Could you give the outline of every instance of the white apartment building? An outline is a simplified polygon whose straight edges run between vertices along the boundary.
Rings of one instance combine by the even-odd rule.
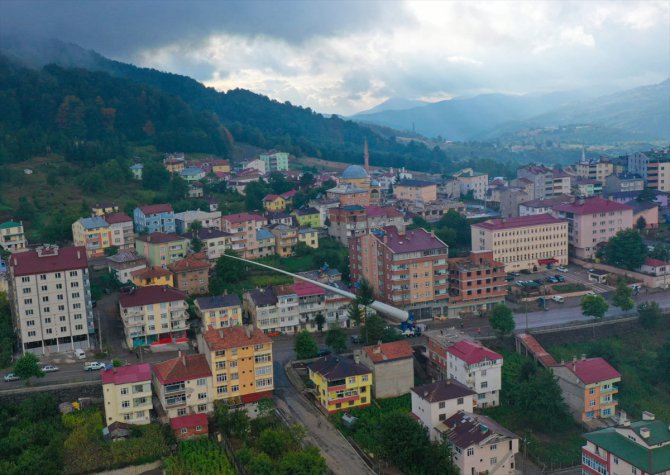
[[[22,352],[30,352],[41,354],[65,352],[79,348],[86,349],[90,347],[89,332],[93,324],[93,315],[86,248],[82,246],[61,248],[57,246],[45,245],[33,251],[17,252],[8,257],[9,280],[9,296],[16,332]]]
[[[472,168],[465,168],[453,174],[459,184],[461,196],[467,195],[471,190],[473,193],[473,198],[479,200],[485,200],[488,187],[488,176],[487,174],[475,172]]]
[[[195,221],[199,222],[202,228],[213,228],[221,231],[221,211],[212,211],[190,210],[174,214],[175,224],[177,233],[182,234],[188,232],[191,225]]]
[[[290,285],[284,285],[271,288],[254,289],[244,294],[244,306],[246,311],[250,314],[255,325],[264,332],[279,332],[291,334],[297,332],[300,322],[300,318],[298,296]]]
[[[191,414],[206,413],[213,411],[214,394],[212,373],[205,355],[201,354],[193,355],[184,355],[180,353],[178,357],[152,365],[153,377],[153,388],[163,410],[170,419]]]
[[[101,375],[103,391],[106,425],[118,422],[141,425],[150,423],[150,412],[153,408],[151,381],[151,368],[148,363],[144,363],[103,370]]]
[[[501,371],[503,363],[503,356],[473,341],[462,340],[447,348],[447,370],[449,377],[465,385],[477,393],[475,405],[481,408],[498,406],[500,401],[501,379]]]
[[[135,236],[132,218],[124,213],[114,213],[103,216],[105,220],[108,224],[110,233],[110,244],[120,250],[134,249]]]
[[[435,429],[459,411],[473,412],[475,392],[464,385],[452,379],[448,379],[411,388],[412,413],[428,430],[431,440],[436,441],[441,440],[441,435],[444,431],[444,426],[440,432]]]
[[[208,260],[212,262],[212,264],[228,250],[232,247],[230,234],[215,228],[203,228],[197,231],[187,232],[183,233],[181,237],[189,239],[198,238],[202,243],[202,251],[206,253]]]

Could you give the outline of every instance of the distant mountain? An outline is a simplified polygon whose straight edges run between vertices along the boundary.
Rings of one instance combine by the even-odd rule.
[[[368,110],[357,113],[351,118],[356,119],[357,116],[376,113],[380,112],[405,110],[430,104],[425,101],[409,99],[397,97],[392,97]]]
[[[404,110],[391,110],[355,115],[355,121],[374,123],[402,130],[411,130],[429,137],[440,136],[447,140],[456,141],[469,140],[481,133],[493,129],[510,121],[523,120],[552,110],[582,98],[587,92],[560,92],[542,95],[521,95],[489,94],[466,98],[456,98],[429,104]]]

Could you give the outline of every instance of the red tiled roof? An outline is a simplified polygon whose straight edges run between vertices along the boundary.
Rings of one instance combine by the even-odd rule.
[[[575,197],[568,195],[560,195],[555,197],[543,199],[536,199],[527,201],[519,204],[528,207],[552,207],[556,205],[566,203],[570,203],[574,201]]]
[[[666,266],[670,265],[670,263],[660,260],[647,257],[646,256],[644,263],[644,265],[652,267],[657,267]]]
[[[599,357],[595,357],[568,363],[564,365],[571,371],[585,384],[591,384],[616,378],[620,378],[621,374],[615,369],[604,359]]]
[[[211,328],[203,333],[203,337],[210,351],[217,351],[259,344],[271,343],[272,341],[264,332],[256,327],[250,328],[250,336],[247,336],[245,327],[239,326],[230,327],[215,329]]]
[[[209,263],[205,258],[195,254],[194,255],[190,255],[185,258],[168,265],[168,269],[173,272],[184,272],[192,270],[200,270],[209,268]]]
[[[131,294],[122,294],[119,299],[120,305],[124,308],[167,302],[182,300],[186,300],[186,294],[178,290],[168,286],[148,286],[134,289]]]
[[[404,253],[437,249],[445,249],[448,247],[441,240],[423,229],[408,230],[405,234],[400,234],[395,226],[388,226],[384,228],[384,237],[377,237],[395,253]]]
[[[400,341],[377,345],[367,346],[363,348],[369,359],[375,363],[381,363],[400,359],[411,358],[413,355],[413,350],[407,341]]]
[[[294,197],[296,195],[297,191],[295,190],[290,190],[280,195],[285,199]]]
[[[158,244],[171,242],[185,240],[186,238],[181,237],[176,234],[168,233],[155,232],[150,234],[141,236],[137,236],[136,240],[153,244]]]
[[[296,294],[301,297],[312,295],[322,295],[326,293],[325,289],[309,282],[300,281],[290,286]]]
[[[533,215],[496,219],[491,219],[471,226],[491,230],[514,229],[514,228],[543,225],[566,223],[567,221],[556,218],[546,213],[544,214]]]
[[[119,213],[114,213],[108,214],[104,216],[105,221],[109,224],[115,224],[125,222],[132,222],[132,218],[126,214],[121,212],[117,212]]]
[[[148,205],[140,206],[139,209],[146,215],[152,214],[156,214],[168,212],[173,212],[172,204],[167,203],[165,204],[160,204]]]
[[[207,427],[208,425],[208,419],[206,413],[198,413],[196,414],[191,414],[183,416],[175,417],[170,419],[170,424],[172,429],[176,430],[184,428],[189,428],[198,426]]]
[[[270,202],[271,202],[279,198],[279,196],[274,194],[267,194],[263,199],[263,201]]]
[[[232,223],[238,223],[250,221],[261,221],[265,222],[266,218],[257,214],[243,213],[239,213],[235,214],[225,215],[220,218]]]
[[[124,366],[107,370],[103,370],[101,374],[102,384],[125,384],[151,380],[151,366],[147,363]]]
[[[9,264],[15,276],[22,276],[63,271],[83,269],[87,268],[88,264],[85,247],[81,246],[72,247],[58,248],[56,253],[43,253],[40,258],[37,251],[29,251],[14,253],[9,256]]]
[[[402,217],[402,213],[397,209],[393,207],[385,207],[375,206],[371,205],[364,208],[368,217],[388,217],[386,218]]]
[[[579,215],[592,214],[606,212],[621,211],[632,210],[631,207],[623,204],[598,197],[594,197],[583,200],[583,202],[577,201],[570,204],[562,204],[554,207],[554,211],[559,211],[573,213]]]
[[[161,267],[155,266],[137,270],[130,273],[131,277],[142,279],[148,279],[161,277],[173,275],[170,271]]]
[[[504,358],[501,355],[477,343],[467,340],[463,340],[447,348],[447,351],[453,355],[469,364],[474,364],[479,363],[487,359],[493,361]]]
[[[206,359],[205,355],[201,354],[195,355],[182,355],[172,359],[162,362],[153,364],[152,369],[158,380],[162,384],[169,384],[189,380],[207,377],[211,377],[212,373]]]
[[[532,335],[526,333],[517,335],[517,338],[522,341],[525,347],[534,354],[535,358],[544,366],[548,368],[549,367],[559,366],[557,362],[543,347]]]

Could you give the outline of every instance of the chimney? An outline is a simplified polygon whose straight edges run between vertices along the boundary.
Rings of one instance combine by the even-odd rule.
[[[251,339],[252,335],[251,329],[251,325],[245,325],[245,332],[248,339]]]
[[[648,411],[643,411],[642,416],[642,420],[645,421],[651,421],[655,420],[655,415],[652,413]]]
[[[647,427],[643,427],[641,428],[640,429],[640,436],[645,439],[647,439],[651,436],[651,432],[649,428]]]
[[[581,360],[584,361],[586,360],[586,354],[582,354],[581,356]]]
[[[77,259],[80,260],[81,258],[81,254],[79,250],[77,250]]]
[[[181,355],[181,358],[183,366],[186,367],[186,355]]]
[[[222,329],[219,329],[218,332],[221,339],[223,339],[224,336],[223,333]]]
[[[360,358],[359,354],[354,354],[354,361],[356,364],[360,364]]]

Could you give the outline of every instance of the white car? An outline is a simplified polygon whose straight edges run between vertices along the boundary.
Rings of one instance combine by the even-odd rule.
[[[98,362],[89,362],[85,363],[84,368],[87,371],[100,370],[105,369],[106,365],[104,363]]]
[[[559,303],[564,303],[565,300],[564,297],[563,297],[559,295],[555,295],[551,297],[552,300]]]
[[[59,367],[52,365],[46,365],[42,367],[41,370],[46,373],[51,372],[59,371]]]
[[[568,268],[563,266],[560,266],[556,268],[557,271],[562,272],[568,272]]]
[[[9,373],[4,376],[4,381],[7,382],[15,381],[21,379],[13,373]]]

